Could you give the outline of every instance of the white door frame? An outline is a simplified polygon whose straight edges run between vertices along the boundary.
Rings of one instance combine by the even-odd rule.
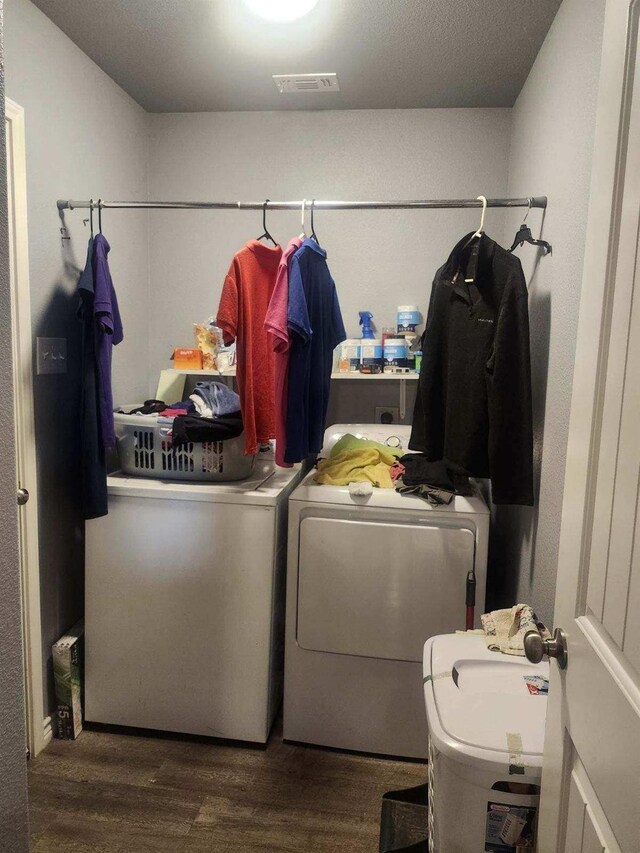
[[[607,0],[606,6],[586,241],[572,399],[558,564],[558,580],[555,603],[554,625],[568,629],[574,619],[586,613],[586,585],[590,560],[591,534],[598,489],[597,478],[609,344],[612,331],[612,315],[620,241],[628,130],[630,118],[640,10],[640,0]],[[546,726],[545,759],[542,780],[538,849],[544,853],[563,850],[569,789],[565,784],[573,756],[567,737],[562,677],[554,664],[551,674],[550,695]],[[620,670],[618,686],[634,695],[637,691]],[[617,849],[616,839],[606,839],[609,849]],[[569,668],[571,664],[571,639],[569,643]],[[590,785],[584,774],[580,783]],[[618,669],[613,659],[611,669]]]
[[[4,101],[7,136],[7,168],[13,346],[14,401],[16,432],[18,486],[27,489],[30,495],[28,503],[19,509],[21,563],[22,607],[27,745],[30,755],[35,757],[52,737],[51,718],[44,715],[44,702],[38,522],[38,501],[32,368],[32,334],[30,300],[25,133],[24,109],[8,98]]]

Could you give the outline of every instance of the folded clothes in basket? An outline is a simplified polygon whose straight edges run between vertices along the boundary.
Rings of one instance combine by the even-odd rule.
[[[126,413],[130,415],[147,415],[158,414],[166,408],[166,403],[158,400],[146,400],[144,405],[133,409]]]
[[[213,381],[197,382],[190,398],[200,415],[211,418],[235,413],[240,407],[240,399],[238,394],[223,382]]]
[[[143,405],[126,412],[121,408],[116,411],[123,414],[146,416],[157,415],[164,418],[173,417],[177,414],[191,413],[195,410],[192,400],[187,400],[172,404],[167,404],[163,401],[157,400],[147,400]]]
[[[183,415],[187,415],[191,413],[188,408],[177,408],[169,407],[158,413],[158,419],[171,420],[175,419],[175,417]]]
[[[238,437],[243,431],[243,425],[240,410],[230,414],[214,418],[206,418],[196,415],[180,415],[173,420],[172,441],[173,446],[178,446],[188,443],[214,442],[223,441]]]
[[[192,413],[194,410],[194,406],[191,400],[187,398],[187,400],[182,401],[167,405],[167,410],[187,410],[188,413]]]

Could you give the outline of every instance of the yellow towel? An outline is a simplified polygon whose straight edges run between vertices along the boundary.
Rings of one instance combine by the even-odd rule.
[[[359,438],[350,433],[345,433],[336,443],[331,450],[329,455],[332,459],[340,453],[347,450],[368,450],[375,449],[386,455],[391,454],[394,458],[398,458],[403,455],[404,451],[398,448],[393,448],[379,442],[363,438]]]
[[[317,483],[331,485],[348,485],[353,482],[362,482],[369,481],[382,488],[394,488],[389,471],[396,458],[394,454],[376,448],[364,449],[343,450],[330,458],[318,462],[317,472],[314,479]]]

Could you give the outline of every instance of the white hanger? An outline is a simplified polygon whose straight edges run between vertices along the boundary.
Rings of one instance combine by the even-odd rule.
[[[475,231],[464,244],[463,249],[467,248],[475,239],[480,239],[484,232],[484,224],[487,207],[487,200],[485,196],[481,195],[476,198],[482,202],[482,211],[480,224],[478,230]],[[473,277],[469,278],[465,277],[465,283],[471,283],[475,280]]]
[[[305,219],[306,199],[303,199],[301,209],[301,234],[299,235],[299,239],[305,239],[307,236],[305,229]]]
[[[484,224],[487,207],[487,200],[485,196],[481,195],[476,198],[482,202],[482,211],[480,224],[478,230],[472,235],[471,240],[475,238],[481,237],[484,231]]]

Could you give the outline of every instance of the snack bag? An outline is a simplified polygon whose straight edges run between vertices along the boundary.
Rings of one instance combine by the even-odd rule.
[[[197,346],[202,353],[203,361],[203,369],[217,369],[217,363],[216,356],[222,345],[222,337],[221,330],[210,320],[205,324],[194,324],[194,333]]]

